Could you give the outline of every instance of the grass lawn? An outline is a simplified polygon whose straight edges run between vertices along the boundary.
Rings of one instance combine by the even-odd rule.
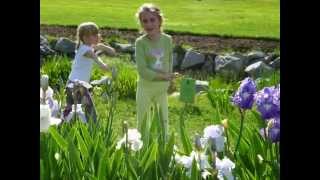
[[[153,2],[161,7],[166,20],[164,29],[172,31],[211,35],[241,37],[265,38],[276,39],[280,39],[280,4],[279,0],[177,0],[173,1],[169,0],[158,0]],[[92,1],[86,0],[41,0],[40,5],[40,24],[71,25],[75,26],[82,22],[89,21],[94,21],[101,27],[123,28],[130,29],[138,29],[139,27],[134,16],[136,11],[141,4],[145,2],[140,0],[107,0],[109,1],[99,0]]]

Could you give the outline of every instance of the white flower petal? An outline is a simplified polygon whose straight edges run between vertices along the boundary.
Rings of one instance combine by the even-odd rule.
[[[236,168],[235,167],[235,165],[231,160],[226,157],[223,158],[223,160],[220,160],[217,156],[216,161],[216,167],[219,173],[218,174],[218,175],[226,177],[229,180],[233,180],[234,178],[232,174],[232,169]]]
[[[201,173],[203,179],[206,179],[208,176],[213,175],[211,173],[206,170]]]
[[[219,125],[213,125],[206,127],[204,130],[204,138],[210,138],[208,137],[215,138],[221,136],[222,136],[223,132],[223,126]]]
[[[52,117],[50,119],[50,125],[57,125],[61,123],[62,122],[61,119]]]
[[[141,135],[137,129],[128,129],[128,141],[131,142],[129,141],[134,141],[140,139],[141,137]]]
[[[141,149],[143,145],[143,142],[140,140],[135,140],[137,141],[133,141],[131,145],[131,149],[134,151],[137,151]]]
[[[77,110],[77,114],[80,120],[81,118],[82,122],[86,123],[87,121],[85,114],[82,110],[78,111]]]
[[[57,117],[58,114],[60,110],[59,105],[57,101],[58,100],[53,100],[53,107],[51,109],[51,116],[53,117]]]
[[[40,104],[40,132],[46,132],[50,125],[51,112],[50,109],[48,105],[44,105]]]
[[[225,137],[224,136],[220,136],[220,137],[215,138],[216,151],[219,152],[223,152],[224,150]]]
[[[182,165],[187,169],[191,168],[192,164],[192,162],[193,158],[189,156],[184,156],[186,155],[181,156],[177,154],[175,155],[175,159],[177,163]]]

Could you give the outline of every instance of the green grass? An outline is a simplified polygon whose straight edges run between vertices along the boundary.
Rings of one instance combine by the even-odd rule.
[[[166,19],[164,29],[170,31],[200,34],[203,35],[213,35],[237,37],[268,38],[271,39],[280,39],[280,4],[279,0],[191,0],[177,0],[173,1],[169,0],[158,0],[152,2],[160,6]],[[132,29],[140,28],[134,15],[139,6],[145,2],[140,0],[107,0],[109,1],[99,0],[92,1],[84,0],[41,0],[40,5],[40,24],[68,25],[77,26],[79,23],[87,21],[94,21],[101,27]]]

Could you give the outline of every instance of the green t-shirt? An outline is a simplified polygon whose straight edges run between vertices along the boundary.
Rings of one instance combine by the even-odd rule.
[[[161,33],[158,41],[154,42],[148,39],[146,35],[143,35],[137,38],[135,44],[136,49],[135,50],[135,57],[137,65],[138,75],[138,84],[145,86],[156,87],[168,87],[169,83],[168,81],[159,81],[155,80],[156,75],[158,70],[165,72],[172,72],[173,65],[172,58],[172,52],[173,48],[171,36],[164,33]]]

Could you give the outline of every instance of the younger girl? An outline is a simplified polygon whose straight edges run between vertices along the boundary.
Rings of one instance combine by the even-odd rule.
[[[77,29],[77,37],[78,41],[76,51],[75,58],[72,65],[72,69],[68,80],[66,89],[67,99],[66,98],[67,103],[66,107],[63,113],[63,119],[68,116],[72,109],[73,102],[72,91],[72,85],[76,81],[80,81],[84,82],[89,83],[90,80],[92,67],[94,61],[103,71],[108,71],[111,69],[107,65],[102,62],[100,58],[99,59],[95,52],[97,50],[101,51],[105,51],[109,54],[114,55],[115,53],[114,49],[101,43],[99,43],[101,39],[100,36],[98,27],[95,23],[91,22],[86,22],[79,25]],[[92,98],[87,88],[84,93],[86,100],[85,108],[86,114],[91,116],[95,122],[96,120],[96,113],[92,99]],[[80,99],[77,101],[79,102],[82,100]]]

